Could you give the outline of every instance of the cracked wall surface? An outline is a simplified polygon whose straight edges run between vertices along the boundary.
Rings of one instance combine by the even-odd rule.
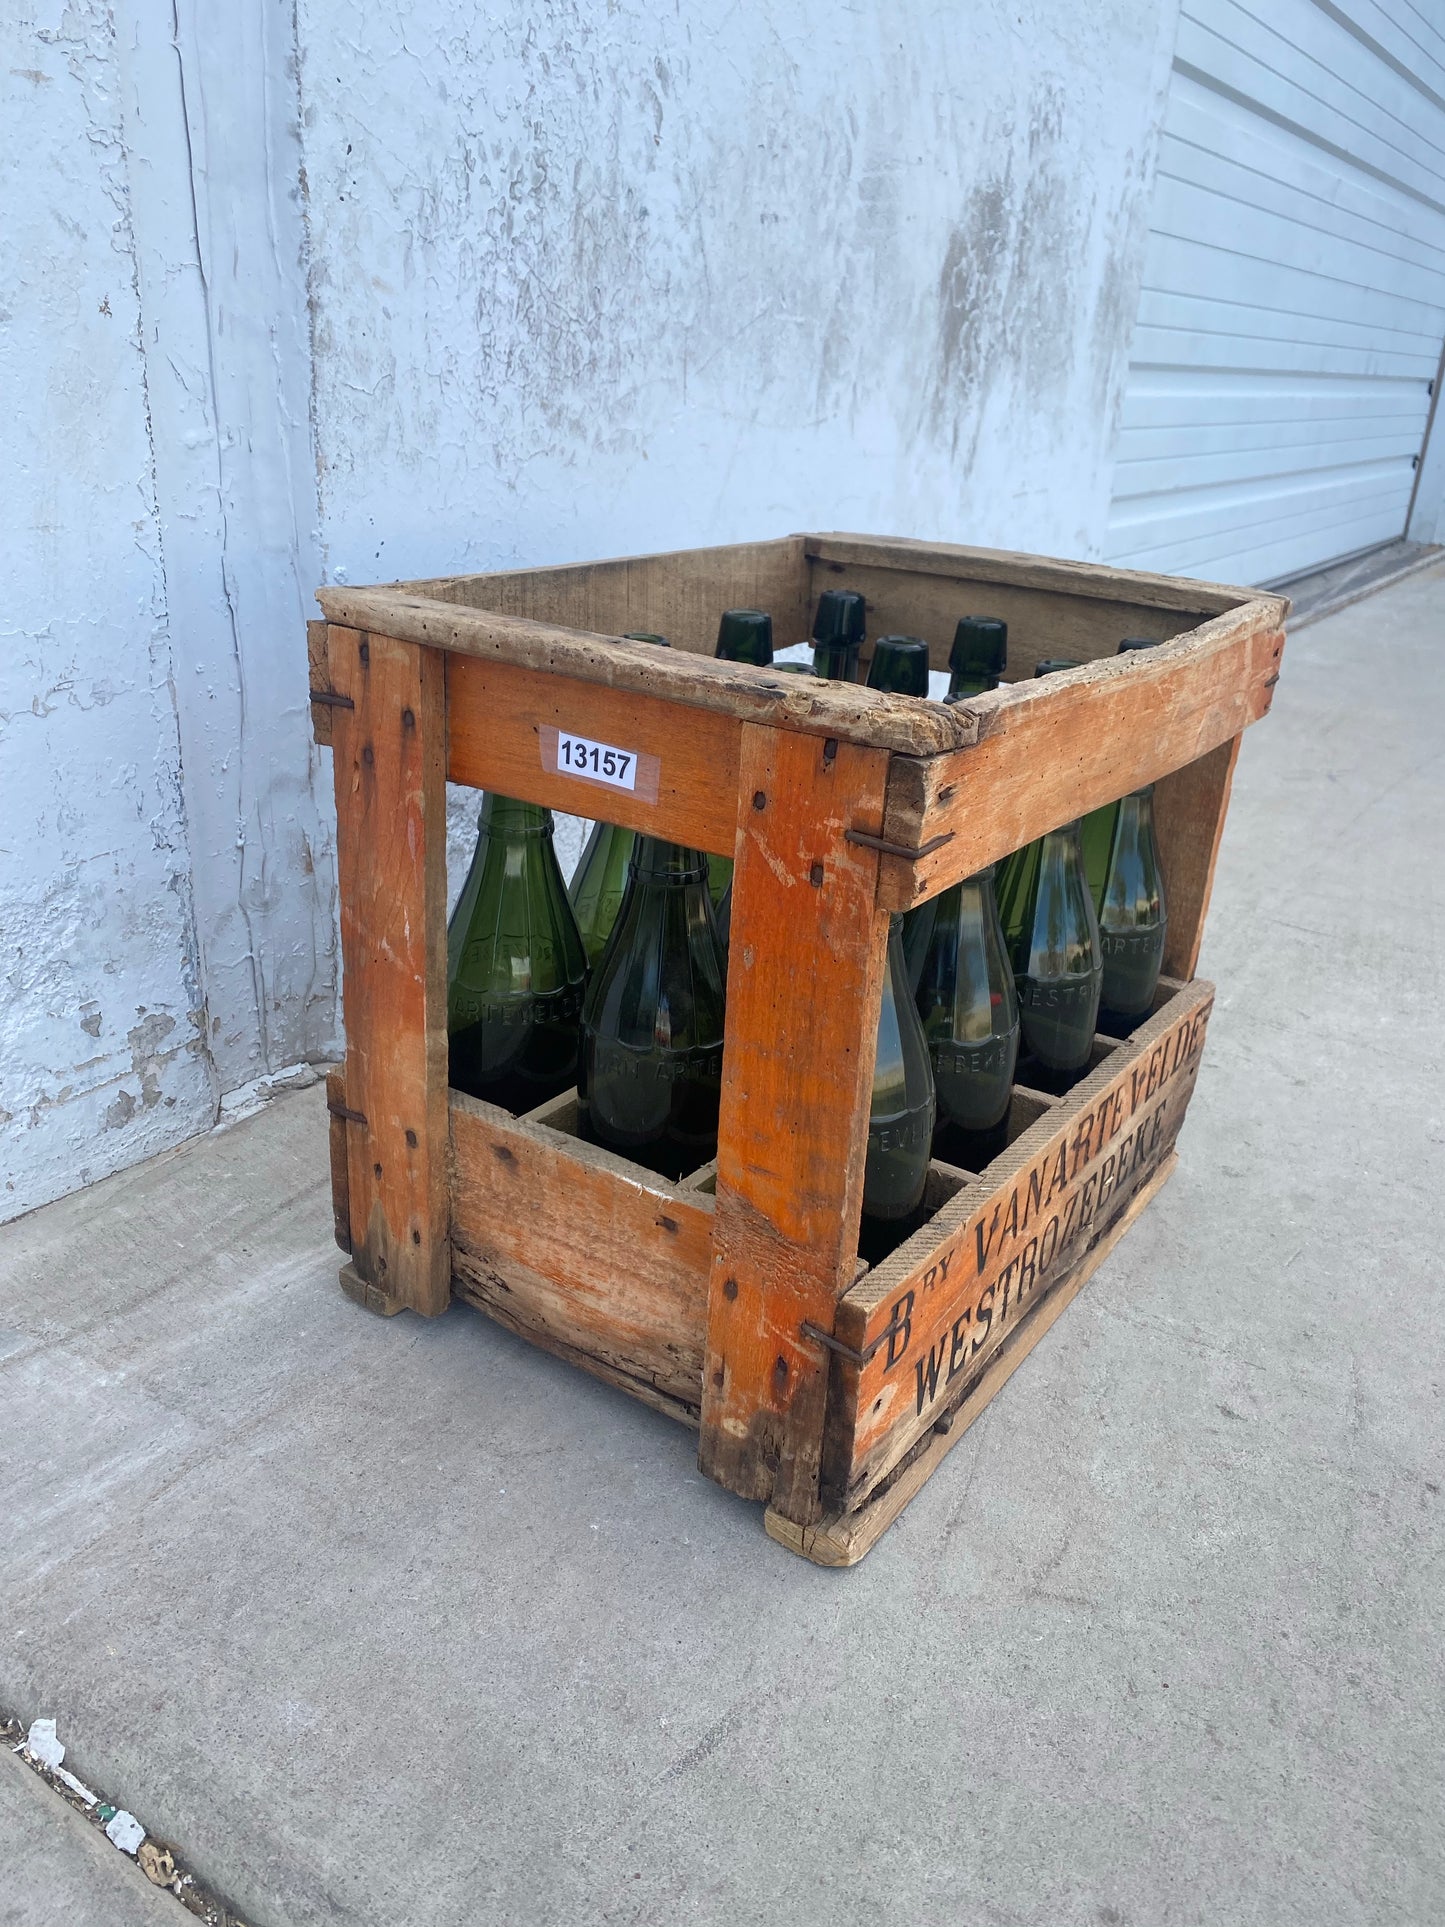
[[[98,0],[70,0],[5,29],[4,115],[11,180],[4,193],[8,245],[0,256],[0,401],[12,478],[0,524],[3,648],[0,655],[0,1214],[3,1218],[210,1126],[218,1092],[204,1039],[161,546],[149,436],[146,379],[111,12]]]

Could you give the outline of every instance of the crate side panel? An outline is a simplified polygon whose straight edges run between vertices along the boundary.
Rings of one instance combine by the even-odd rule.
[[[945,671],[956,624],[965,615],[997,616],[1008,622],[1008,682],[1030,680],[1040,658],[1063,655],[1086,661],[1115,655],[1120,640],[1131,635],[1166,641],[1199,625],[1214,612],[1201,608],[1184,610],[1071,594],[1060,589],[867,565],[814,562],[814,588],[849,588],[867,598],[869,641],[885,633],[921,635],[929,644],[932,669]]]
[[[880,876],[881,901],[890,909],[906,908],[1065,822],[1203,757],[1268,712],[1285,641],[1262,610],[1219,617],[1175,644],[997,692],[958,706],[978,718],[979,740],[967,748],[928,758],[896,757],[891,771],[885,836],[904,848],[935,846],[916,859],[885,857]]]
[[[757,608],[772,614],[777,647],[803,638],[809,631],[809,572],[801,536],[563,566],[434,579],[395,585],[404,590],[468,606],[602,634],[621,635],[634,631],[663,634],[675,649],[711,655],[715,649],[719,615],[729,607]]]
[[[542,1125],[523,1122],[494,1107],[451,1092],[453,1272],[458,1293],[525,1335],[656,1404],[663,1399],[695,1419],[699,1408],[713,1211],[713,1199],[677,1188],[634,1165]]]
[[[346,1122],[351,1246],[355,1271],[378,1295],[431,1316],[445,1310],[449,1298],[446,1067],[445,681],[442,657],[410,643],[333,627],[328,647],[334,687],[354,705],[334,711],[334,764],[346,1054],[344,1084],[351,1116]]]
[[[902,1248],[855,1286],[841,1303],[835,1332],[848,1346],[871,1355],[861,1367],[845,1363],[829,1419],[829,1489],[845,1505],[877,1486],[977,1375],[1044,1294],[1114,1222],[1170,1155],[1196,1080],[1213,995],[1213,987],[1200,981],[1181,991],[1057,1107],[1044,1114],[979,1183],[960,1194]]]
[[[1163,878],[1168,922],[1163,969],[1172,976],[1189,980],[1197,965],[1241,739],[1238,734],[1197,759],[1156,781],[1153,810]]]
[[[585,816],[600,818],[723,855],[734,853],[741,723],[732,716],[489,659],[448,657],[448,775],[451,780]],[[541,732],[548,727],[585,736],[655,761],[655,790],[644,780],[634,792],[613,788],[545,768]]]

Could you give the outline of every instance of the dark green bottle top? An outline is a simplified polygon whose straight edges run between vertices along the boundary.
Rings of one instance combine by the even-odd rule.
[[[949,659],[949,667],[955,683],[964,680],[984,688],[995,687],[1007,664],[1007,624],[1003,619],[969,615],[958,622]]]
[[[1046,658],[1040,660],[1036,665],[1034,673],[1036,678],[1082,666],[1078,659]]]
[[[652,632],[624,632],[623,639],[640,641],[663,647],[670,647],[668,640],[665,636]]]
[[[1160,639],[1152,638],[1127,637],[1121,640],[1116,653],[1121,654],[1160,646]]]
[[[926,698],[928,694],[929,655],[927,642],[916,637],[894,635],[879,638],[876,643],[866,685],[876,690]]]
[[[858,592],[839,590],[827,590],[820,595],[812,627],[812,638],[816,644],[850,643],[855,649],[862,643],[865,633],[866,607],[865,598]]]
[[[725,611],[720,622],[716,651],[716,657],[762,668],[771,666],[773,658],[772,618],[769,614],[757,610],[736,609]]]

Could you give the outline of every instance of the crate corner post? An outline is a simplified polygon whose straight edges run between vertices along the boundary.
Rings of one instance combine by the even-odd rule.
[[[705,1474],[740,1496],[764,1501],[800,1527],[817,1517],[831,1359],[828,1344],[838,1303],[854,1275],[877,1019],[889,920],[877,904],[878,854],[846,839],[850,828],[876,837],[881,829],[889,753],[785,730],[750,724],[743,731],[728,987],[730,1029],[719,1133],[717,1207],[709,1285],[699,1461]]]
[[[445,656],[427,646],[331,624],[327,640],[341,910],[346,1063],[327,1095],[333,1121],[345,1132],[344,1182],[333,1182],[338,1204],[344,1191],[351,1262],[342,1269],[343,1290],[370,1309],[438,1314],[448,1307],[451,1289],[449,1135],[447,1091],[445,798],[446,756]]]

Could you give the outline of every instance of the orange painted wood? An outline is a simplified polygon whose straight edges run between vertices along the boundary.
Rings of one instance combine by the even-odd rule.
[[[1235,611],[1159,648],[1093,662],[1084,668],[1001,689],[958,706],[977,715],[980,739],[972,746],[928,759],[896,756],[889,779],[887,840],[915,850],[938,838],[948,839],[918,860],[886,857],[879,883],[883,906],[901,909],[994,862],[1052,828],[1198,759],[1268,712],[1285,636],[1261,613],[1249,624]]]
[[[738,766],[742,725],[735,717],[496,661],[451,655],[447,660],[449,779],[579,815],[598,817],[721,855],[732,855],[736,825]],[[657,801],[544,768],[538,730],[547,725],[659,760],[660,774]]]
[[[351,1250],[349,1179],[348,1123],[341,1113],[345,1108],[344,1074],[340,1066],[328,1070],[325,1085],[329,1116],[329,1145],[334,1235],[339,1248],[349,1254]]]
[[[682,1188],[576,1137],[452,1091],[450,1099],[453,1154],[452,1242],[456,1292],[510,1328],[676,1417],[695,1424],[699,1410],[714,1199]]]
[[[1186,980],[1193,977],[1198,961],[1241,739],[1238,734],[1200,758],[1157,780],[1152,807],[1165,883],[1168,923],[1163,969],[1169,976]]]
[[[354,1274],[388,1304],[435,1315],[446,1308],[450,1291],[446,1004],[445,745],[445,667],[442,657],[408,643],[333,626],[327,643],[333,687],[350,696],[355,708],[332,711],[347,1059],[344,1080],[348,1107],[366,1120],[348,1123],[348,1190]]]
[[[877,856],[843,837],[849,827],[876,834],[881,822],[888,762],[885,755],[752,725],[744,731],[728,980],[728,1012],[699,1462],[704,1472],[737,1493],[769,1500],[782,1514],[802,1521],[816,1515],[828,1369],[826,1351],[801,1330],[806,1319],[830,1331],[837,1300],[855,1275],[859,1207],[888,919],[875,909]]]
[[[1123,1212],[1093,1239],[1075,1265],[1037,1301],[1021,1323],[1013,1326],[980,1374],[971,1380],[961,1402],[921,1437],[905,1461],[881,1487],[850,1511],[831,1511],[811,1526],[798,1526],[770,1509],[765,1516],[765,1530],[779,1543],[817,1564],[842,1569],[859,1563],[920,1490],[947,1455],[1088,1282],[1138,1216],[1168,1180],[1179,1160],[1173,1151],[1131,1196]]]
[[[839,1305],[834,1335],[867,1358],[863,1365],[840,1359],[835,1370],[826,1483],[830,1500],[846,1509],[878,1486],[987,1366],[994,1353],[1049,1289],[1070,1271],[1171,1153],[1197,1074],[1213,997],[1213,986],[1199,981],[1180,991],[1057,1106],[1043,1114],[981,1181],[952,1198],[930,1223],[855,1286]]]

